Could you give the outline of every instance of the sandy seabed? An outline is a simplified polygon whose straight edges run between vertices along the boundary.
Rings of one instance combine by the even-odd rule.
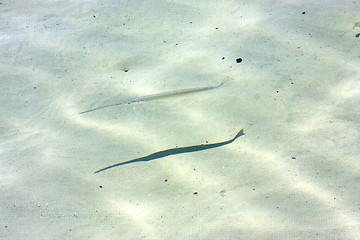
[[[360,1],[43,1],[3,1],[0,6],[0,238],[5,239],[360,239],[360,39],[356,36],[360,30],[353,22],[360,21]],[[229,144],[217,148],[174,155],[152,161],[131,163],[94,174],[94,171],[112,164],[136,158],[167,149],[228,141],[243,127],[246,134]],[[82,114],[86,110],[143,96],[190,88],[199,88],[219,85],[224,79],[228,79],[221,87],[211,90],[110,107]]]

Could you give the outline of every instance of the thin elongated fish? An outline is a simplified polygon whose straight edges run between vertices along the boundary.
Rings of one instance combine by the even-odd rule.
[[[79,114],[83,114],[86,113],[105,108],[119,105],[130,104],[136,102],[149,101],[162,98],[173,96],[183,95],[185,94],[199,92],[213,89],[218,88],[224,84],[225,80],[219,84],[215,86],[204,87],[194,88],[184,89],[167,92],[150,95],[138,97],[130,99],[129,100],[124,102],[118,103],[102,106],[79,113]]]
[[[243,129],[241,129],[236,135],[235,137],[231,139],[226,141],[208,144],[204,144],[185,147],[175,148],[160,151],[153,153],[149,155],[134,159],[123,162],[117,163],[103,168],[95,171],[94,173],[98,173],[115,167],[132,163],[150,161],[155,159],[162,158],[167,156],[179,154],[184,153],[207,150],[208,149],[220,147],[224,145],[229,144],[233,142],[239,137],[245,134]]]

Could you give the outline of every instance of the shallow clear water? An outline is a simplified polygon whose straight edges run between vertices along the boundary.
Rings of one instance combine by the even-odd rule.
[[[352,29],[353,21],[359,21],[360,2],[356,1],[279,1],[192,2],[90,1],[78,3],[55,1],[3,1],[0,5],[0,50],[0,92],[0,164],[1,178],[0,201],[1,238],[31,238],[190,239],[353,239],[360,238],[359,136],[360,76],[358,27]],[[217,148],[174,155],[145,162],[137,162],[116,167],[94,174],[97,169],[168,149],[223,142],[232,139],[242,127],[246,134],[233,142]],[[123,102],[134,98],[177,90],[215,86],[225,78],[231,78],[223,86],[211,90],[106,108],[84,114],[78,113],[100,106]]]

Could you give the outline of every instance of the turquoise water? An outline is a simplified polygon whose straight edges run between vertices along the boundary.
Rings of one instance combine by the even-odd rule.
[[[84,2],[40,1],[3,1],[1,5],[0,101],[0,162],[1,180],[0,201],[1,239],[71,238],[120,239],[360,239],[359,210],[359,108],[360,98],[359,39],[355,37],[360,31],[353,22],[359,21],[359,1],[254,1],[194,2],[88,1]],[[94,174],[97,169],[149,155],[163,150],[219,143],[233,139],[241,128],[246,134],[230,143],[216,148],[173,155],[144,162],[134,162]],[[96,107],[123,102],[140,97],[184,89],[195,89],[217,85],[226,78],[230,79],[223,86],[210,90],[105,108],[83,114],[79,113]]]

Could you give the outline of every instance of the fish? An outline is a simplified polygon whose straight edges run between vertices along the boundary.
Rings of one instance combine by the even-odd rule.
[[[356,27],[360,27],[360,22],[355,22],[354,20],[352,29],[355,29]]]
[[[229,140],[221,142],[208,144],[204,144],[191,146],[177,148],[173,148],[156,152],[149,155],[133,159],[108,166],[95,171],[94,174],[97,173],[116,167],[132,163],[138,162],[142,162],[154,160],[156,159],[178,154],[185,153],[200,151],[219,147],[233,142],[239,137],[245,134],[243,129],[241,129],[235,136],[235,137]]]
[[[137,102],[149,101],[162,98],[173,96],[177,96],[192,93],[204,91],[218,88],[222,86],[225,82],[227,78],[225,78],[221,83],[215,86],[202,87],[194,88],[183,89],[166,92],[150,95],[132,98],[124,102],[106,105],[95,108],[85,111],[79,113],[79,114],[83,114],[91,112],[97,110],[114,106],[120,105],[129,104]]]

